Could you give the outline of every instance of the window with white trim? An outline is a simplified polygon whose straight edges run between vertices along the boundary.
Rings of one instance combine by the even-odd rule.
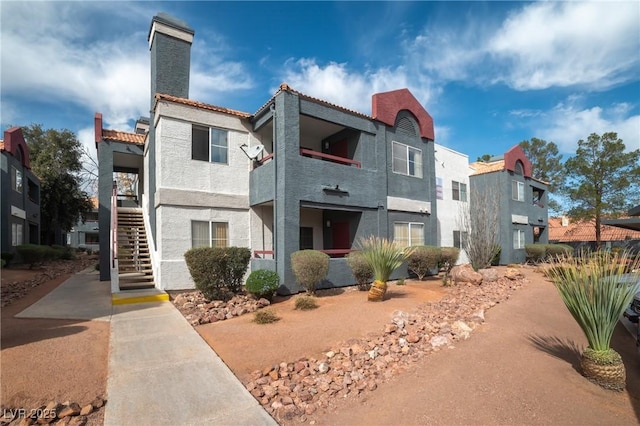
[[[394,173],[402,174],[419,178],[423,178],[422,171],[422,152],[421,150],[394,141],[392,144],[392,168]]]
[[[515,229],[513,232],[513,248],[516,249],[524,249],[525,247],[525,233],[523,230]]]
[[[468,232],[456,231],[454,229],[453,234],[453,246],[460,249],[464,249],[466,247],[466,243],[468,235]]]
[[[524,194],[524,184],[525,183],[514,180],[512,182],[512,199],[515,200],[519,201],[524,202],[525,199]]]
[[[205,126],[192,125],[192,160],[208,161],[213,163],[228,164],[228,132],[222,129],[203,127]]]
[[[420,245],[424,245],[424,223],[402,222],[394,222],[394,240],[400,247],[407,247]]]
[[[23,244],[23,224],[12,223],[12,246],[18,246]]]
[[[192,248],[201,247],[228,247],[228,223],[223,222],[191,221],[192,235]]]
[[[22,193],[23,184],[22,179],[22,172],[16,168],[12,166],[11,169],[11,175],[12,189],[20,193]]]
[[[454,200],[467,202],[467,185],[464,183],[453,181],[452,182],[452,199]]]

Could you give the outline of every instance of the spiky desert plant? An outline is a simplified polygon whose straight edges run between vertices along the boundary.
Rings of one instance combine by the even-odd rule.
[[[610,347],[610,342],[618,320],[631,301],[640,286],[640,258],[632,259],[626,251],[621,254],[614,254],[608,259],[604,257],[590,257],[583,254],[575,257],[570,255],[559,256],[552,261],[547,273],[559,292],[564,303],[586,336],[589,347],[583,352],[580,364],[584,375],[593,382],[605,388],[615,390],[623,390],[625,386],[626,374],[620,355]],[[637,271],[624,276],[626,270]]]
[[[368,293],[368,301],[382,301],[387,289],[387,282],[391,274],[406,261],[412,252],[412,247],[402,248],[394,242],[383,238],[371,236],[360,241],[361,250],[365,258],[373,270],[374,278],[374,282]]]

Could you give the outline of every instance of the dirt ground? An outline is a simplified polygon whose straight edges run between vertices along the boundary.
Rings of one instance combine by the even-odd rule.
[[[67,279],[70,275],[63,275],[46,282],[30,290],[26,296],[3,308],[1,312],[0,357],[1,391],[0,403],[5,408],[19,408],[34,409],[53,400],[59,402],[72,401],[82,405],[90,403],[96,396],[105,397],[108,362],[109,338],[109,322],[38,319],[19,319],[14,316],[46,295]],[[30,279],[40,272],[22,269],[2,269],[2,283]],[[100,410],[89,417],[88,425],[102,425],[104,410]]]
[[[621,325],[617,328],[611,345],[623,356],[627,370],[627,390],[620,393],[606,391],[587,381],[577,372],[579,353],[586,344],[585,338],[562,304],[552,285],[536,273],[526,270],[530,283],[515,292],[511,299],[486,311],[486,322],[473,332],[469,340],[456,343],[455,348],[431,354],[372,392],[337,401],[327,409],[318,411],[307,420],[318,425],[349,424],[604,424],[640,424],[640,359],[632,338]],[[312,311],[294,311],[294,298],[283,298],[271,307],[283,318],[275,324],[259,325],[252,323],[252,314],[195,328],[242,380],[253,370],[303,356],[317,356],[342,341],[380,331],[395,310],[409,311],[420,303],[439,299],[445,291],[437,279],[422,283],[407,281],[405,286],[389,285],[389,299],[382,303],[366,303],[366,293],[351,289],[339,290],[319,296],[320,309]],[[50,400],[88,402],[98,395],[105,396],[108,359],[109,324],[101,322],[28,319],[18,319],[13,316],[51,291],[67,277],[60,277],[35,288],[24,298],[2,309],[1,340],[1,402],[4,407],[36,407]],[[98,417],[90,417],[89,425],[101,425],[103,409]],[[2,280],[8,279],[7,270],[2,270]]]

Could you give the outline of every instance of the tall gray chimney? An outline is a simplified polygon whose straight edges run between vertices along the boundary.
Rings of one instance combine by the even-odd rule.
[[[185,98],[189,98],[190,51],[195,31],[186,23],[165,13],[158,13],[152,20],[148,38],[151,55],[151,109],[153,109],[155,93],[160,93]]]

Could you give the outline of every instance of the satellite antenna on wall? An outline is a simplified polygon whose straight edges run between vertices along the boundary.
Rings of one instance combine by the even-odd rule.
[[[247,146],[248,145],[244,144],[240,146],[240,147],[245,154],[249,159],[255,160],[260,154],[264,149],[264,145],[260,144],[250,147],[247,150]]]

